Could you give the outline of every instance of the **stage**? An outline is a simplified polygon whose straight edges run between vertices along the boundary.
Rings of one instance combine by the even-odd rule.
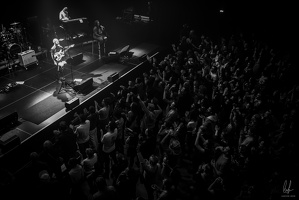
[[[151,55],[157,52],[160,48],[157,44],[142,43],[133,47],[130,46],[128,51],[133,55],[126,62],[122,62],[118,59],[98,59],[98,55],[91,53],[92,44],[72,48],[68,51],[71,57],[82,55],[82,59],[77,60],[75,63],[65,65],[64,73],[65,81],[74,84],[61,88],[61,83],[56,79],[57,68],[49,56],[40,59],[37,64],[32,64],[26,69],[20,66],[15,68],[13,72],[3,75],[0,80],[0,89],[11,83],[16,83],[18,84],[7,92],[0,93],[0,118],[2,119],[10,115],[15,112],[18,114],[18,121],[16,125],[9,130],[2,130],[0,137],[0,141],[5,141],[15,135],[19,137],[21,144],[28,140],[43,129],[67,114],[69,111],[66,107],[66,103],[75,98],[79,99],[80,105],[97,93],[101,92],[102,89],[108,86],[114,82],[108,81],[109,76],[115,73],[120,77],[128,72],[145,60],[140,59],[144,54]],[[75,87],[87,81],[91,82],[86,87],[80,88]],[[121,46],[113,51],[118,52],[125,47]],[[78,82],[73,80],[79,80]]]

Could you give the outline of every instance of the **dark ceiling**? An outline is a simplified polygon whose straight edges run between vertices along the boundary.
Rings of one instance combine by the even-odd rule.
[[[211,28],[211,32],[219,32],[219,31],[240,29],[260,33],[269,36],[275,40],[281,40],[280,43],[291,43],[296,36],[295,31],[297,23],[295,15],[295,4],[284,0],[279,2],[267,0],[262,1],[254,0],[187,0],[175,1],[165,0],[161,1],[157,0],[152,0],[155,13],[157,17],[157,21],[162,23],[166,26],[171,26],[175,28],[186,22],[198,27],[207,27]],[[70,14],[73,18],[80,17],[86,17],[91,20],[100,18],[102,22],[109,19],[115,18],[122,15],[123,9],[133,6],[138,13],[143,15],[146,10],[147,1],[143,0],[84,0],[80,1],[62,0],[33,0],[27,1],[16,0],[12,1],[6,1],[6,5],[1,5],[2,10],[1,15],[1,22],[5,27],[16,21],[25,24],[27,17],[37,16],[41,22],[48,17],[55,21],[58,17],[59,12],[64,6],[68,6]],[[219,13],[219,9],[224,9],[225,13]]]

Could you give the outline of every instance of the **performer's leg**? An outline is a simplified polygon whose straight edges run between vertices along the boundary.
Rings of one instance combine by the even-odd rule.
[[[106,46],[104,41],[103,46],[103,52],[105,56],[106,54]]]
[[[60,78],[60,73],[59,66],[57,63],[57,78],[58,82]]]
[[[98,42],[98,47],[99,55],[99,59],[101,59],[101,44],[102,43]]]
[[[61,77],[62,78],[64,76],[63,71],[63,65],[62,67],[60,62],[57,66],[58,78],[59,81]]]

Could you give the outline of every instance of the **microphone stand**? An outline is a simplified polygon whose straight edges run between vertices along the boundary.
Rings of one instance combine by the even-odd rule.
[[[73,82],[74,82],[73,79],[72,63],[72,58],[73,60],[72,56],[71,58],[68,52],[67,53],[68,58],[66,59],[66,63],[70,64],[71,68],[70,66],[71,72],[71,77],[72,81],[70,83],[66,81],[66,79],[62,81],[65,81],[61,84],[64,85],[61,87],[65,89],[65,87],[66,85],[70,87],[73,91],[73,93],[76,93],[74,89]],[[62,90],[60,89],[58,93]]]
[[[73,59],[69,54],[67,51],[68,57],[66,61],[69,65],[70,63],[71,75],[71,79],[72,81],[70,83],[66,82],[68,86],[72,88],[74,92],[75,93],[76,93],[74,89],[74,85],[73,72],[72,67],[73,69]]]

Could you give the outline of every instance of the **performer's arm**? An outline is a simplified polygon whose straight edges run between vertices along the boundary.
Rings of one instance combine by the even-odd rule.
[[[54,57],[54,50],[52,49],[50,50],[51,56],[51,57],[55,65],[57,65],[57,63]]]
[[[62,20],[62,16],[60,11],[59,16],[59,20]]]
[[[64,21],[64,13],[61,11],[59,14],[59,20]]]

